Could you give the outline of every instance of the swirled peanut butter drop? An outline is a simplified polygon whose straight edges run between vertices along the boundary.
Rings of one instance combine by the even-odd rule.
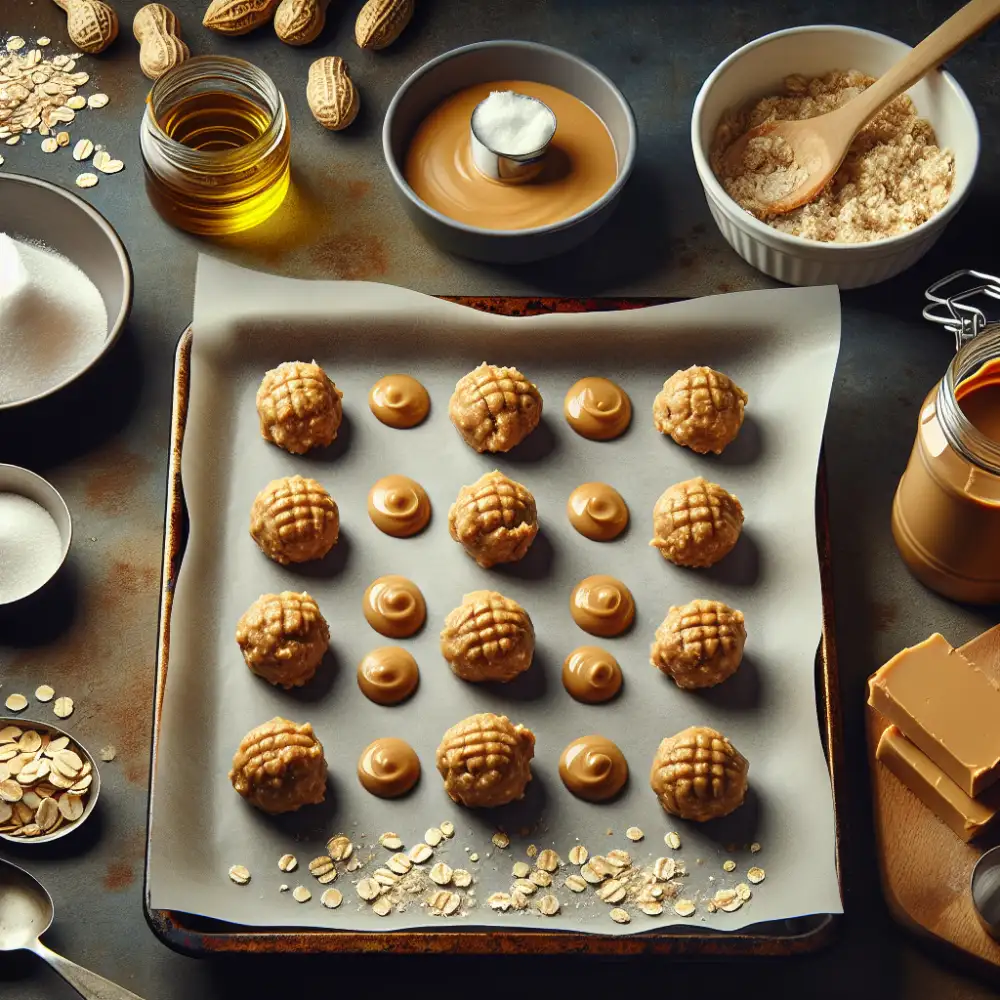
[[[426,389],[418,380],[403,374],[392,374],[384,377],[374,384],[369,393],[369,405],[372,412],[380,422],[394,428],[405,429],[418,425],[426,418],[430,407],[429,395]]]
[[[619,663],[608,653],[597,646],[580,646],[568,655],[563,665],[562,678],[564,686],[571,696],[579,701],[589,703],[601,703],[609,700],[617,694],[622,684],[622,673]]]
[[[376,704],[385,705],[395,705],[409,697],[416,688],[419,680],[419,671],[416,661],[408,651],[396,646],[386,646],[374,649],[361,660],[357,673],[358,685],[364,695]]]
[[[387,737],[374,740],[363,752],[358,763],[358,778],[365,789],[374,795],[384,798],[395,798],[411,790],[420,777],[421,769],[419,759],[411,746],[404,741],[396,738]]]
[[[609,800],[620,791],[628,777],[628,765],[622,752],[615,743],[599,735],[588,735],[575,740],[567,746],[561,755],[559,765],[560,777],[568,789],[579,798],[595,802]]]
[[[599,541],[610,541],[617,537],[627,527],[629,520],[628,508],[622,496],[611,486],[596,481],[579,485],[571,494],[567,503],[567,513],[571,524],[579,533],[592,540]]]
[[[577,625],[591,634],[604,637],[617,636],[629,628],[633,621],[635,612],[634,598],[628,588],[616,578],[604,575],[593,575],[582,580],[573,590],[570,601],[571,614]]]
[[[363,608],[366,619],[373,629],[383,635],[392,638],[403,638],[415,634],[422,626],[426,617],[426,605],[422,594],[416,584],[404,577],[395,575],[388,575],[376,579],[366,590],[363,599]]]
[[[371,489],[368,496],[368,512],[371,520],[379,530],[393,537],[408,537],[418,533],[426,527],[431,515],[430,501],[423,487],[413,479],[399,475],[391,475],[378,480]]]
[[[583,437],[595,440],[608,440],[620,437],[630,424],[632,409],[629,397],[616,383],[602,377],[588,377],[580,380],[571,387],[564,400],[564,415],[571,428]]]

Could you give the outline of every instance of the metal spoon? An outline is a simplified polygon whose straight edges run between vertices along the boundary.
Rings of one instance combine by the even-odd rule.
[[[724,176],[737,176],[742,172],[744,153],[749,140],[763,136],[782,138],[790,147],[803,178],[789,191],[776,194],[773,200],[764,203],[768,214],[784,214],[815,199],[840,167],[856,134],[890,102],[950,56],[1000,15],[1000,0],[971,0],[928,36],[866,90],[836,110],[810,119],[791,121],[778,120],[766,122],[748,131],[727,150],[723,159]]]
[[[44,887],[29,873],[7,861],[0,860],[0,951],[30,950],[43,959],[86,1000],[141,1000],[137,995],[72,962],[47,948],[38,938],[51,926],[54,914],[53,900]]]

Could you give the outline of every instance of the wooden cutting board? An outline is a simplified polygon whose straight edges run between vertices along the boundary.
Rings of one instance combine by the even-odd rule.
[[[875,754],[880,737],[888,724],[872,707],[867,708],[868,744],[880,869],[885,897],[895,919],[910,930],[928,936],[995,972],[1000,971],[1000,943],[990,937],[978,922],[969,890],[973,866],[984,851],[1000,843],[1000,827],[966,845],[889,771],[876,761]],[[961,651],[1000,686],[1000,624],[961,647]]]

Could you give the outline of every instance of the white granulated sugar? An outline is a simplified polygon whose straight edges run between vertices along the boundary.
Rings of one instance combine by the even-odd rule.
[[[15,601],[31,594],[49,579],[58,568],[62,553],[62,542],[58,527],[49,513],[33,500],[18,494],[0,492],[0,604]]]
[[[522,156],[541,150],[553,137],[555,126],[553,116],[546,107],[530,97],[511,91],[494,91],[476,109],[473,115],[473,127],[479,140],[495,153],[513,156]]]
[[[106,307],[98,289],[80,269],[66,258],[46,248],[0,233],[0,404],[31,397],[53,388],[85,367],[98,355],[107,338],[108,326]]]

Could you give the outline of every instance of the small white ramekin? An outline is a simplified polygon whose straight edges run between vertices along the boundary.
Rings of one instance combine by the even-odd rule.
[[[838,69],[856,69],[878,77],[909,51],[911,46],[879,33],[838,24],[796,27],[766,35],[740,48],[721,63],[705,81],[694,103],[691,128],[693,156],[712,216],[726,240],[752,266],[782,282],[795,285],[835,284],[845,289],[871,285],[895,276],[912,265],[929,250],[966,198],[978,162],[980,141],[977,119],[967,96],[950,73],[934,70],[908,92],[921,116],[930,120],[940,144],[954,151],[956,167],[954,185],[949,204],[939,213],[909,233],[861,244],[824,243],[781,233],[758,220],[733,202],[711,170],[708,154],[716,126],[726,111],[778,92],[784,78],[795,73],[813,77]]]

